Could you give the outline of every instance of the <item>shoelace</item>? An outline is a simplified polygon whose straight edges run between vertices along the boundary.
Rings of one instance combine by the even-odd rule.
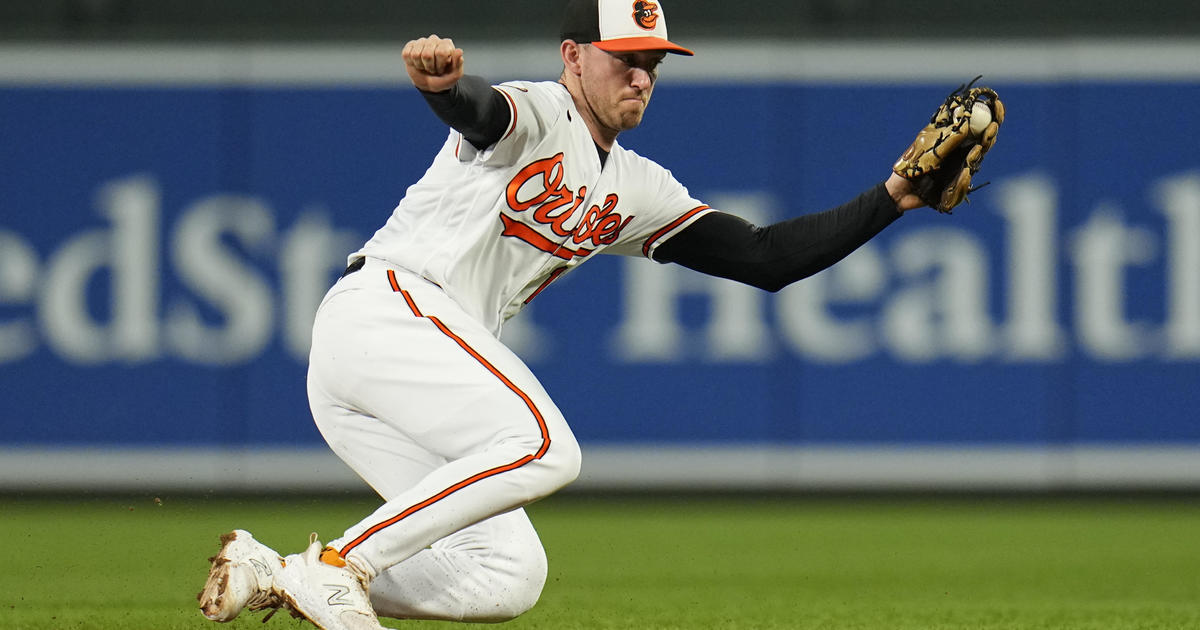
[[[248,602],[247,605],[250,610],[255,612],[269,608],[271,609],[262,619],[262,623],[268,622],[279,610],[284,609],[288,611],[293,618],[306,620],[308,618],[290,606],[272,590],[255,594]],[[310,535],[309,544],[310,548],[318,539],[318,533],[313,531]]]
[[[277,609],[282,604],[277,597],[269,591],[257,593],[248,600],[247,607],[250,611],[255,612],[269,608],[273,608]]]

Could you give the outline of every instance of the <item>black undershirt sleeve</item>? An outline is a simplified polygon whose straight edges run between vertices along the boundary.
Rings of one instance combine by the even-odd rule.
[[[902,215],[881,182],[847,203],[825,211],[802,216],[763,227],[756,226],[736,216],[721,212],[708,213],[657,247],[653,257],[660,262],[672,262],[706,274],[731,279],[773,292],[831,266],[869,240]]]
[[[433,111],[444,123],[458,131],[477,149],[483,149],[500,140],[511,122],[511,114],[504,96],[481,77],[465,74],[451,89],[441,92],[420,92]]]

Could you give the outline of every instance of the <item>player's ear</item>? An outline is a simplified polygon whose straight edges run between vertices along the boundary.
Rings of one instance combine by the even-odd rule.
[[[580,62],[582,51],[582,45],[570,39],[562,41],[560,50],[564,66],[564,72],[578,76],[582,73]]]

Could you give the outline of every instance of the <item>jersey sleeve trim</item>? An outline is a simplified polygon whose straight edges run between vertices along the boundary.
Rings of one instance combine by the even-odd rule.
[[[713,209],[706,205],[701,205],[687,212],[662,228],[650,236],[644,243],[642,249],[643,256],[650,258],[654,248],[657,246],[659,240],[675,230],[680,228]]]
[[[508,138],[516,130],[517,126],[518,110],[514,99],[505,90],[497,88],[497,89],[505,98],[508,101],[511,113],[511,119],[509,129],[502,138],[502,140]]]

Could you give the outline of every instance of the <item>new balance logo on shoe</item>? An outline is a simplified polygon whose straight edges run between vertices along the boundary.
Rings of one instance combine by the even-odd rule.
[[[261,561],[257,558],[250,558],[248,562],[253,566],[258,573],[267,576],[272,576],[273,572],[270,566]]]
[[[323,630],[386,630],[380,623],[370,603],[366,585],[347,569],[322,560],[322,547],[315,533],[310,538],[310,545],[304,552],[287,556],[276,574],[273,591],[284,607],[296,616],[307,620]],[[330,549],[327,557],[337,555]]]
[[[339,605],[344,606],[353,606],[354,602],[350,597],[350,589],[346,586],[334,584],[324,584],[323,587],[332,591],[326,602],[331,606]]]

